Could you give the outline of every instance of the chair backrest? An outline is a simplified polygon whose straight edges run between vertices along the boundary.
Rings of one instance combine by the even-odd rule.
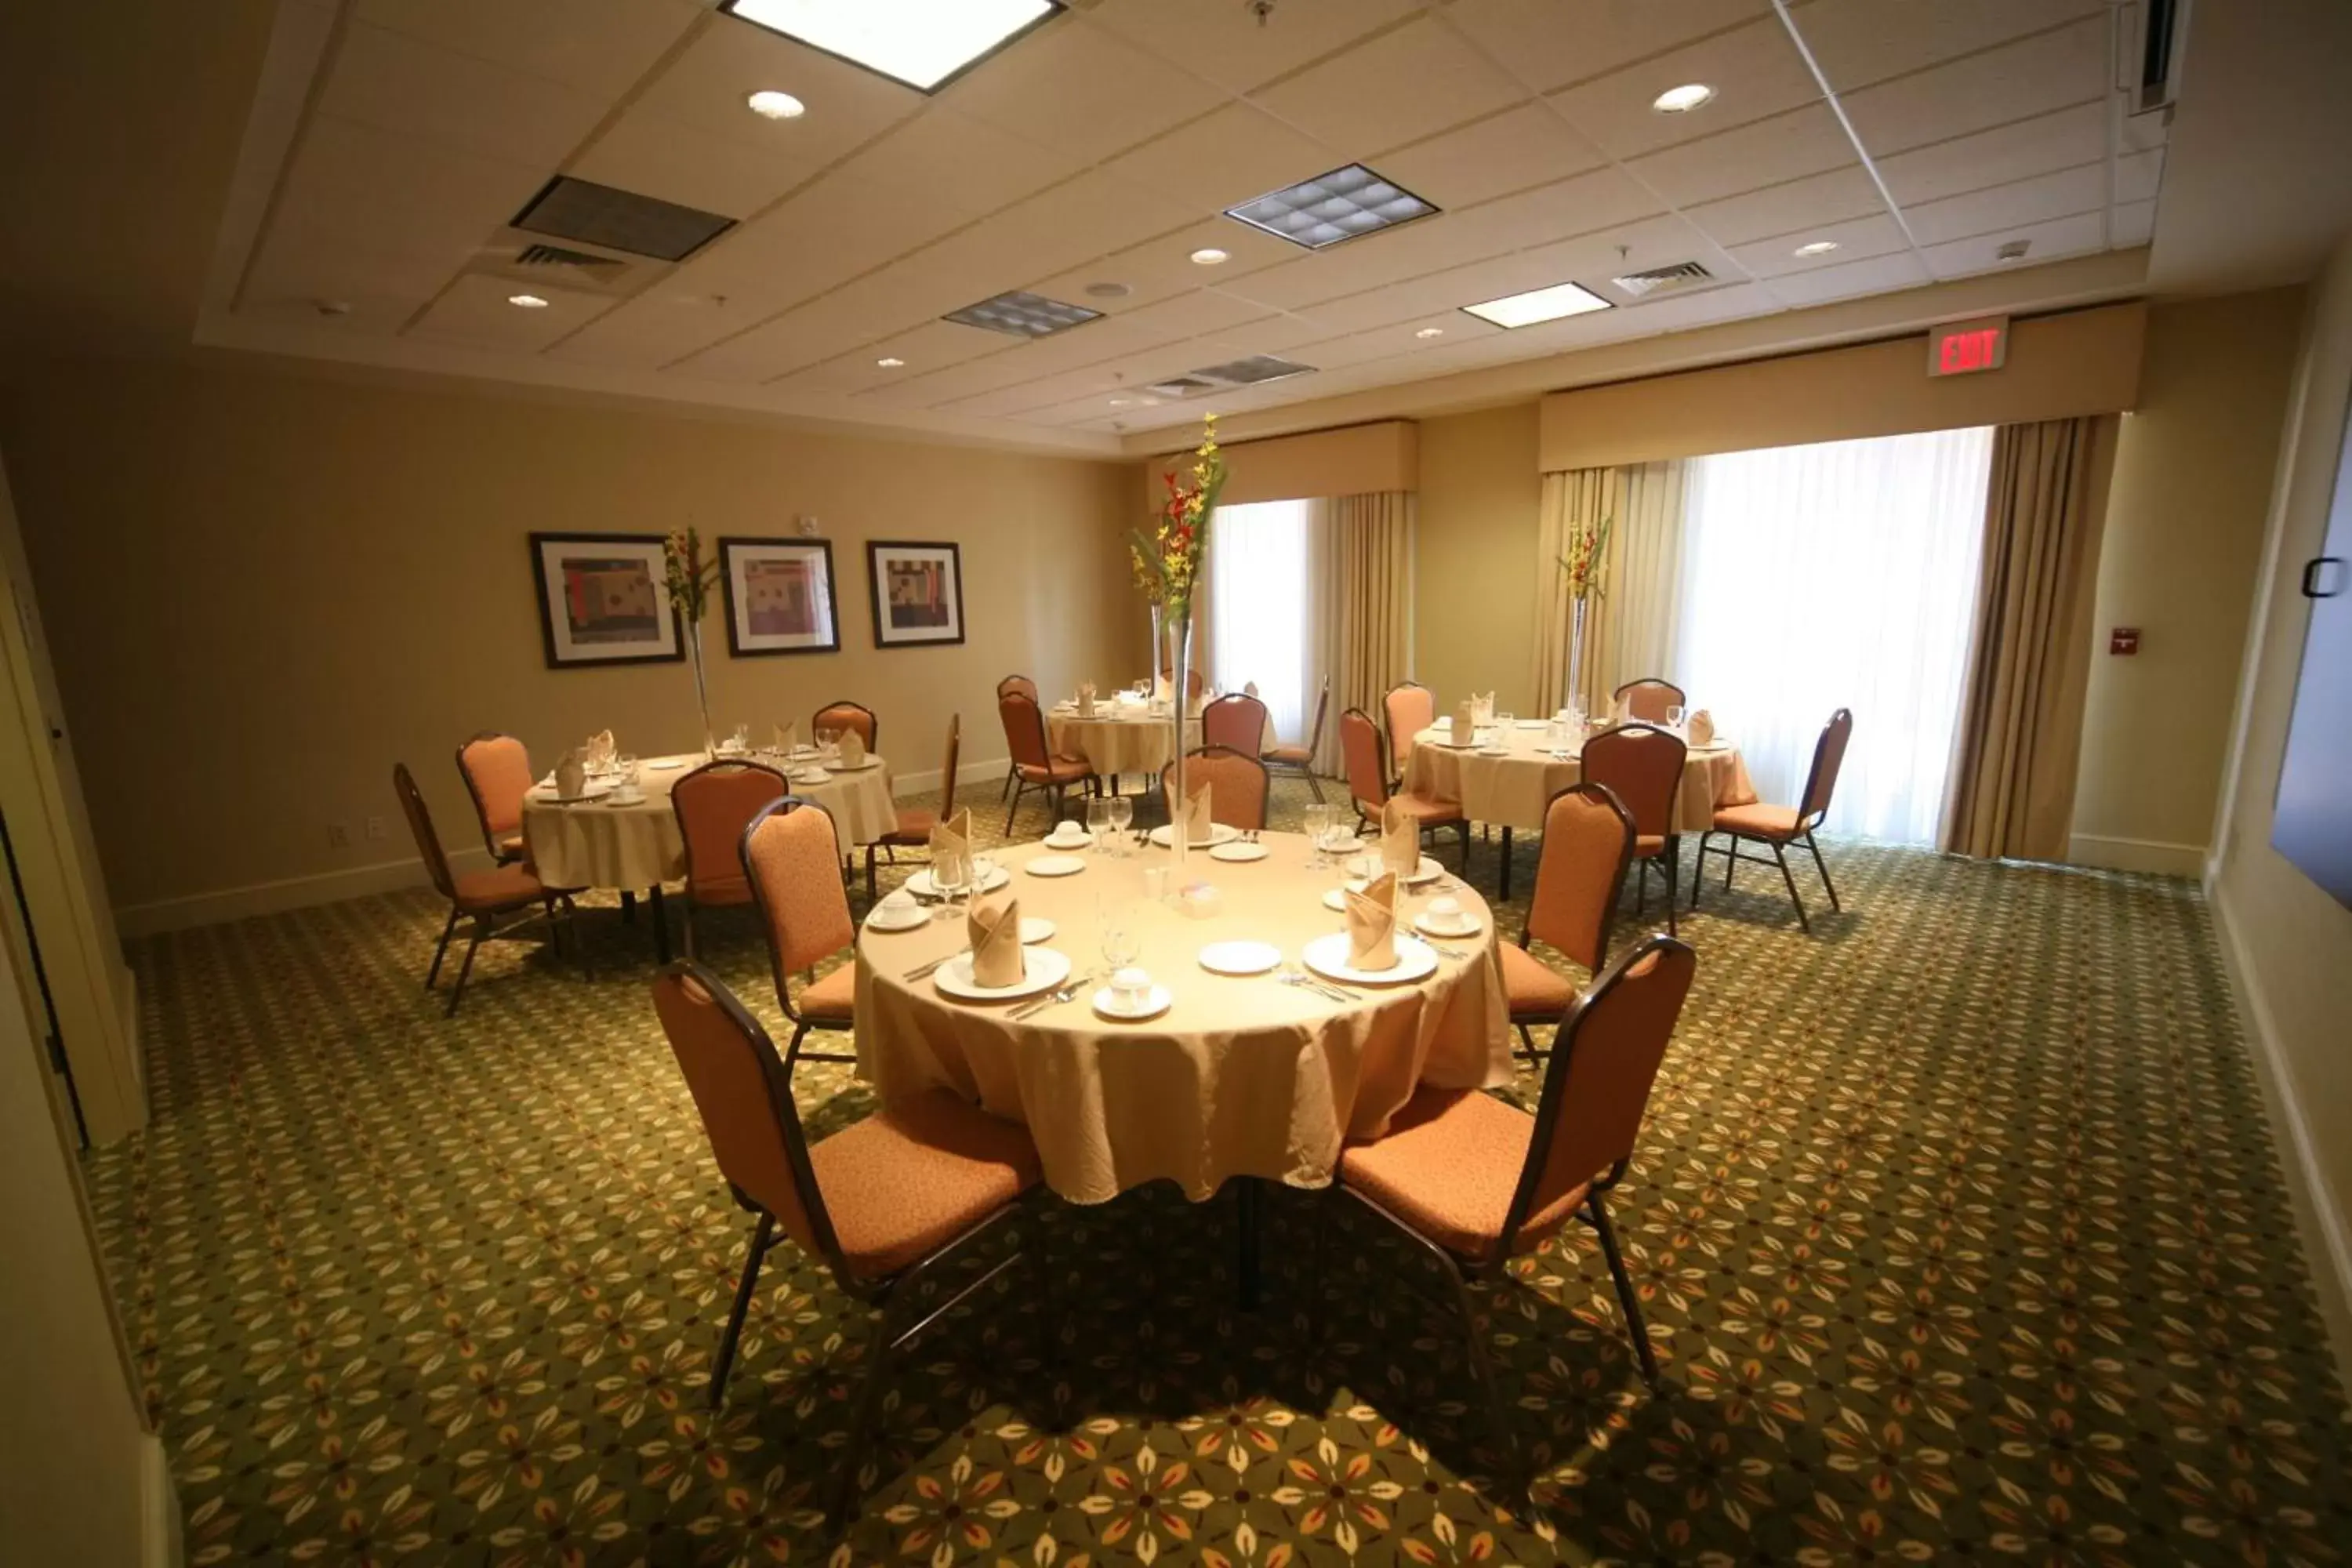
[[[765,1029],[712,972],[689,959],[666,966],[652,984],[656,1009],[670,1047],[689,1089],[720,1171],[739,1197],[772,1214],[787,1235],[841,1273],[841,1251],[808,1155],[807,1140],[778,1052]]]
[[[1041,769],[1048,765],[1049,751],[1042,713],[1035,697],[1021,691],[1003,692],[998,699],[1000,716],[1011,759],[1015,765]]]
[[[393,775],[394,785],[410,826],[417,848],[436,889],[446,898],[456,900],[454,878],[417,784],[404,763],[395,763]]]
[[[948,731],[942,773],[942,793],[937,819],[943,822],[952,816],[960,758],[961,719],[959,713],[951,715]]]
[[[1581,752],[1581,777],[1608,786],[1633,818],[1638,836],[1659,837],[1672,834],[1675,805],[1686,755],[1685,742],[1668,731],[1643,723],[1627,723],[1586,740]]]
[[[1849,709],[1841,708],[1832,716],[1817,742],[1800,809],[1800,823],[1808,830],[1820,824],[1830,807],[1853,727],[1853,718]]]
[[[812,718],[812,734],[822,731],[838,732],[853,729],[857,731],[866,748],[870,752],[877,749],[878,720],[871,710],[853,700],[840,700],[819,709]]]
[[[1310,755],[1319,749],[1321,734],[1326,721],[1330,693],[1330,679],[1327,675],[1320,684],[1311,726],[1305,739],[1305,746]]]
[[[1435,699],[1429,689],[1411,681],[1392,689],[1383,699],[1392,770],[1401,772],[1411,752],[1414,736],[1433,724],[1435,719]]]
[[[1034,681],[1023,674],[1009,675],[999,681],[995,693],[1000,699],[1012,692],[1017,691],[1034,701],[1038,694]]]
[[[1343,764],[1352,798],[1360,810],[1368,812],[1385,806],[1388,797],[1387,769],[1380,731],[1370,717],[1358,709],[1349,708],[1343,713],[1339,725]]]
[[[1653,933],[1621,955],[1573,1005],[1557,1031],[1525,1163],[1502,1237],[1503,1256],[1509,1256],[1527,1217],[1587,1184],[1603,1192],[1617,1183],[1631,1157],[1650,1093],[1696,973],[1696,951],[1664,933]]]
[[[709,904],[740,903],[751,896],[741,868],[739,847],[745,826],[762,808],[789,793],[784,774],[756,763],[719,760],[707,763],[680,776],[672,787],[671,803],[685,847],[687,892],[696,902]]]
[[[495,859],[499,854],[499,839],[521,830],[524,800],[534,781],[527,749],[520,740],[503,733],[487,731],[477,733],[457,750],[457,764],[474,803],[488,847]]]
[[[1641,678],[1617,687],[1613,696],[1625,701],[1628,718],[1649,723],[1663,724],[1667,722],[1667,708],[1685,705],[1685,695],[1681,688],[1661,678]]]
[[[1205,779],[1210,792],[1212,821],[1240,830],[1264,830],[1266,823],[1271,774],[1254,753],[1212,744],[1186,752],[1187,786]],[[1162,788],[1168,798],[1172,816],[1182,805],[1172,795],[1174,771],[1172,763],[1163,769]]]
[[[787,981],[791,972],[807,969],[856,941],[841,867],[839,844],[831,815],[819,804],[796,795],[787,795],[762,807],[740,833],[740,858],[766,932],[779,1003],[788,1016],[799,1019]]]
[[[1634,822],[1607,786],[1589,780],[1557,792],[1547,805],[1538,866],[1525,930],[1596,973],[1600,971],[1616,904],[1634,851]]]
[[[1263,749],[1267,709],[1257,697],[1246,694],[1229,694],[1207,704],[1202,714],[1202,739],[1203,745],[1226,747],[1255,756]]]

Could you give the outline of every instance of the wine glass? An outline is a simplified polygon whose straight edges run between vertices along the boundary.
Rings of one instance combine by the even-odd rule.
[[[1110,810],[1108,799],[1096,795],[1086,802],[1086,822],[1090,847],[1099,849],[1104,847],[1104,840],[1110,825]]]
[[[1305,819],[1313,851],[1310,862],[1311,868],[1319,868],[1327,858],[1327,843],[1332,829],[1333,809],[1328,803],[1311,805],[1306,809]]]
[[[1669,705],[1665,710],[1666,728],[1678,732],[1684,730],[1686,716],[1685,707],[1678,705]]]
[[[1098,939],[1101,953],[1114,981],[1118,973],[1133,964],[1139,953],[1139,936],[1131,902],[1124,895],[1106,892],[1097,896]]]
[[[1108,802],[1108,820],[1115,840],[1119,845],[1118,853],[1124,855],[1126,848],[1124,840],[1133,820],[1133,804],[1131,799],[1124,795],[1112,795]]]
[[[941,903],[934,918],[942,921],[956,919],[956,901],[970,885],[971,865],[969,855],[950,853],[936,858],[931,868],[931,879],[935,889],[941,897]]]

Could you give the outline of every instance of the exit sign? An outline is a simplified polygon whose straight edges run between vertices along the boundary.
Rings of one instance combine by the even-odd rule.
[[[2005,362],[2009,321],[2005,315],[1945,324],[1931,330],[1928,340],[1928,374],[1933,376],[1969,374],[2000,368]]]

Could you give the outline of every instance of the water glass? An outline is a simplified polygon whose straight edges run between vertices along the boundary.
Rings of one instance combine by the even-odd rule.
[[[1327,842],[1331,832],[1333,811],[1328,803],[1308,805],[1305,814],[1306,826],[1313,849],[1309,867],[1321,868],[1327,857]]]
[[[1669,705],[1665,711],[1666,728],[1678,732],[1684,730],[1686,716],[1685,707],[1678,705]]]
[[[1133,817],[1133,803],[1129,797],[1115,795],[1108,802],[1109,826],[1118,847],[1118,853],[1123,856],[1126,852],[1125,837],[1130,827]]]
[[[1088,799],[1086,804],[1086,824],[1091,847],[1099,850],[1106,848],[1106,837],[1108,833],[1110,821],[1110,802],[1104,797],[1097,796]]]
[[[1139,952],[1139,935],[1132,902],[1124,894],[1106,892],[1097,896],[1097,922],[1100,951],[1108,967],[1114,973],[1133,963]]]

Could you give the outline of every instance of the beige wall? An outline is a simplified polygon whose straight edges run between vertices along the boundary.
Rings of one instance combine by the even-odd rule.
[[[131,929],[353,893],[415,872],[388,778],[394,760],[409,762],[451,847],[480,844],[450,757],[463,736],[486,726],[519,733],[540,763],[604,725],[638,753],[683,750],[697,741],[691,679],[685,664],[550,670],[544,667],[527,534],[533,530],[788,535],[798,514],[814,514],[833,544],[845,648],[837,655],[731,659],[721,623],[706,624],[715,723],[806,717],[821,701],[852,696],[878,710],[883,751],[901,773],[935,773],[950,713],[963,714],[967,764],[1004,756],[992,691],[1003,673],[1023,669],[1051,689],[1124,673],[1142,638],[1123,559],[1137,484],[1134,466],[1022,456],[539,402],[473,392],[363,384],[278,369],[83,362],[20,380],[0,414],[0,430],[68,704],[79,719],[82,769],[108,881]],[[874,649],[863,544],[867,538],[956,540],[963,548],[966,645],[925,649]],[[353,843],[331,847],[329,824],[351,823]]]
[[[1496,690],[1499,706],[1517,712],[1532,700],[1536,558],[1540,476],[1536,463],[1538,409],[1533,402],[1421,422],[1414,653],[1416,676],[1449,703],[1475,690]]]
[[[2210,837],[2285,405],[2302,325],[2303,290],[2280,289],[2158,306],[2150,312],[2139,405],[2123,422],[2114,472],[2094,620],[2095,636],[2071,858],[2084,863],[2193,876],[2201,872]],[[2106,653],[2109,628],[2136,626],[2143,633],[2138,655],[2123,658]]]
[[[2284,428],[2241,689],[2238,732],[2229,763],[2211,886],[2217,920],[2253,1039],[2304,1229],[2305,1257],[2317,1280],[2342,1363],[2352,1371],[2352,910],[2336,902],[2270,847],[2273,805],[2309,615],[2297,579],[2325,534],[2352,378],[2352,238],[2345,240],[2316,285]]]

